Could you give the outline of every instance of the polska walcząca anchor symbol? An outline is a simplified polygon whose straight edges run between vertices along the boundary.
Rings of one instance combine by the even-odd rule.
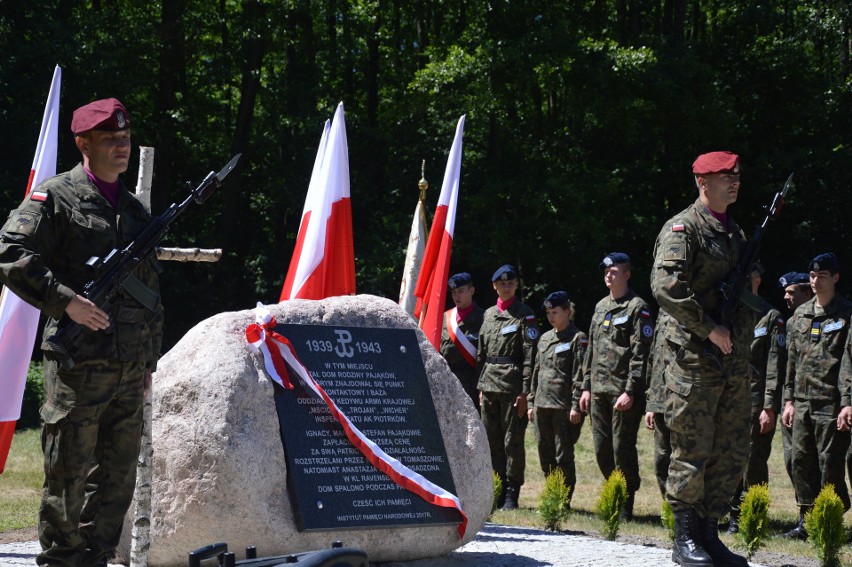
[[[347,330],[335,330],[338,345],[335,349],[335,353],[340,357],[350,358],[354,357],[354,349],[349,344],[353,341],[351,333]]]

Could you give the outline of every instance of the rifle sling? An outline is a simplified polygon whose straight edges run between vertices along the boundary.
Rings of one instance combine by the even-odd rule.
[[[153,290],[133,274],[130,274],[122,284],[122,289],[147,309],[154,312],[159,302],[160,297],[159,293]]]

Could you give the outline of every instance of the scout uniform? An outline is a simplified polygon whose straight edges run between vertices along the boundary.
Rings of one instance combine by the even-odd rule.
[[[541,467],[545,477],[557,468],[562,470],[569,492],[568,501],[569,505],[576,483],[576,474],[574,456],[574,447],[580,435],[582,423],[574,424],[569,421],[569,411],[579,412],[578,400],[582,374],[581,370],[588,343],[587,335],[572,324],[560,331],[552,329],[542,334],[538,342],[535,366],[530,380],[528,400],[530,408],[534,408],[534,425]],[[570,304],[566,292],[553,292],[547,297],[542,307],[547,309]]]
[[[805,537],[803,518],[823,486],[830,482],[847,511],[851,505],[845,479],[845,460],[850,441],[850,432],[837,430],[837,417],[842,406],[851,406],[849,386],[852,381],[852,364],[841,364],[852,315],[852,302],[836,294],[827,306],[818,306],[816,297],[798,307],[787,324],[788,350],[787,377],[784,396],[786,402],[792,402],[795,410],[792,431],[793,455],[792,466],[797,502],[800,507],[800,523],[786,536],[801,538]],[[812,260],[808,271],[828,270],[833,274],[840,270],[834,254],[821,254]]]
[[[520,488],[524,482],[525,456],[524,435],[528,421],[526,412],[518,416],[517,397],[529,393],[523,388],[528,387],[534,364],[535,349],[539,334],[534,311],[517,298],[513,299],[503,310],[498,304],[486,310],[480,332],[477,365],[479,372],[478,388],[482,393],[481,415],[488,438],[493,468],[505,481],[504,505],[508,507],[516,507]],[[504,265],[494,273],[491,282],[517,280],[517,271],[511,265]]]
[[[732,354],[724,355],[707,339],[717,324],[712,315],[723,303],[715,291],[730,271],[734,269],[746,244],[745,234],[729,215],[725,224],[713,215],[701,199],[710,199],[710,182],[719,183],[739,176],[738,156],[729,152],[713,152],[696,158],[692,168],[701,193],[696,202],[666,222],[656,240],[651,285],[655,299],[670,316],[665,329],[665,340],[673,363],[666,367],[666,420],[670,430],[672,451],[667,484],[667,498],[675,514],[675,547],[672,560],[681,564],[712,565],[714,561],[747,566],[746,559],[730,552],[718,538],[716,527],[718,520],[729,512],[730,502],[744,469],[749,446],[742,442],[749,430],[750,415],[748,370],[749,350],[755,321],[751,311],[740,308],[735,311],[731,327]]]
[[[43,551],[36,562],[51,565],[96,565],[114,552],[134,490],[136,466],[141,440],[144,377],[157,366],[162,334],[162,309],[156,272],[152,263],[145,263],[134,272],[134,285],[145,294],[148,307],[124,293],[109,314],[110,328],[95,332],[83,327],[82,338],[70,353],[76,365],[70,370],[60,369],[47,340],[41,345],[45,352],[44,377],[45,402],[41,410],[44,426],[42,440],[45,462],[44,494],[40,510],[39,535]],[[0,280],[17,295],[50,316],[43,332],[46,339],[54,334],[67,306],[93,275],[85,263],[91,256],[105,257],[112,249],[121,249],[141,232],[150,219],[144,207],[122,184],[118,186],[115,206],[108,201],[81,164],[70,171],[47,180],[33,189],[21,205],[11,213],[0,234]],[[75,110],[71,129],[76,135],[92,130],[124,130],[131,124],[125,108],[116,99],[105,99]]]
[[[480,329],[483,320],[484,310],[473,302],[465,312],[463,318],[456,307],[445,312],[444,316],[440,348],[440,353],[444,358],[452,371],[459,380],[476,408],[479,412],[479,396],[477,388],[478,375],[476,361],[476,355]],[[460,286],[472,284],[471,274],[465,272],[453,275],[448,282],[448,287],[452,290]]]
[[[593,439],[598,466],[604,477],[608,478],[616,468],[623,472],[627,482],[628,498],[624,510],[625,519],[631,519],[634,496],[640,485],[639,467],[636,440],[645,409],[644,397],[648,354],[654,333],[653,322],[646,302],[629,289],[625,296],[614,299],[609,294],[596,304],[589,331],[589,351],[584,363],[582,389],[591,393],[590,409]],[[603,270],[614,265],[629,265],[630,259],[625,253],[613,253],[606,256],[600,266]],[[613,406],[624,392],[635,398],[632,405],[627,411],[616,411]]]

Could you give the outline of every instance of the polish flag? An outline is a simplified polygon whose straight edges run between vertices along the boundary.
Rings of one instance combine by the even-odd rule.
[[[0,391],[4,392],[0,398],[0,474],[4,470],[17,420],[20,416],[22,402],[31,355],[37,331],[40,311],[22,300],[8,289],[4,288],[0,297]],[[30,172],[26,195],[30,195],[32,188],[56,173],[60,86],[61,82],[61,69],[56,65],[44,113],[33,165]]]
[[[426,336],[437,350],[440,346],[443,314],[444,312],[457,204],[462,150],[462,144],[465,116],[463,115],[459,120],[448,160],[439,200],[430,231],[415,291],[418,302],[415,312],[415,317],[420,319],[420,326]]]
[[[425,250],[425,244],[427,232],[427,225],[425,208],[423,202],[418,200],[413,218],[400,288],[399,304],[406,313],[413,316],[416,305],[416,299],[414,292]]]
[[[279,300],[298,299],[321,299],[334,296],[355,294],[355,272],[347,140],[346,136],[343,103],[338,104],[331,126],[324,130],[308,189],[297,240]]]

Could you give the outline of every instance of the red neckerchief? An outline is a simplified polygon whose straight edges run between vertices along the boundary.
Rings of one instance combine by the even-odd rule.
[[[514,296],[507,301],[504,301],[498,297],[497,302],[497,306],[500,311],[504,312],[515,302],[516,296]]]
[[[456,308],[457,314],[457,321],[460,322],[464,320],[467,316],[471,314],[474,308],[474,303],[472,302],[468,307],[464,308]]]

